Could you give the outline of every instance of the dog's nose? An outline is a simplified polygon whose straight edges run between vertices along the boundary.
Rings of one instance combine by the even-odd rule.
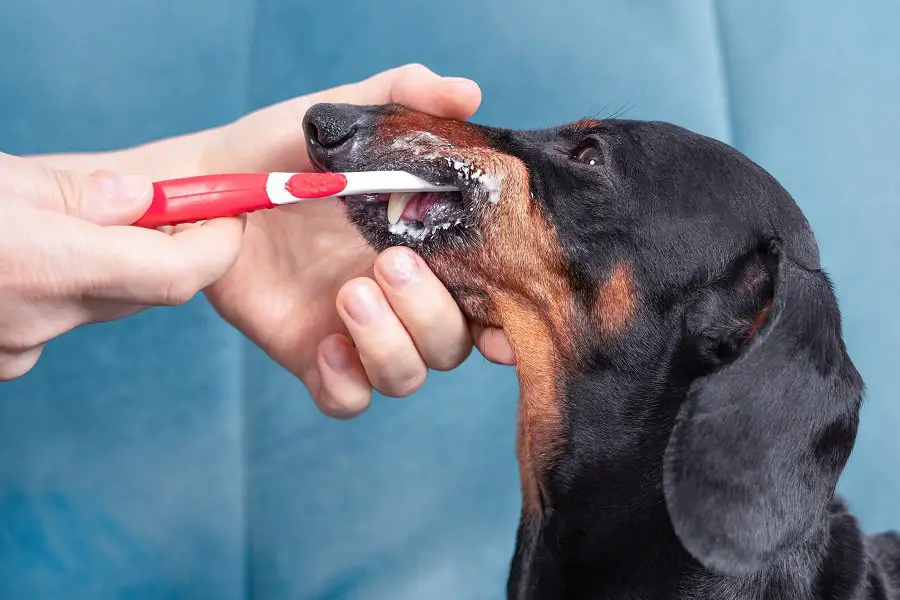
[[[308,142],[314,146],[318,146],[326,150],[332,150],[336,149],[351,139],[357,131],[364,114],[360,107],[344,104],[330,104],[325,103],[314,105],[308,109],[304,119],[304,126]]]

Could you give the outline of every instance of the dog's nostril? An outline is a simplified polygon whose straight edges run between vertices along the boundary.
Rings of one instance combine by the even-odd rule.
[[[314,122],[308,120],[305,124],[305,130],[306,138],[313,143],[319,145],[318,129]]]
[[[317,127],[317,139],[320,145],[327,148],[337,147],[353,137],[356,131],[356,125],[350,125],[346,127],[338,123],[326,123],[324,127]]]
[[[307,138],[315,144],[328,149],[337,147],[349,140],[356,133],[357,128],[355,115],[346,110],[341,105],[329,105],[325,104],[312,107],[307,115],[305,126]]]

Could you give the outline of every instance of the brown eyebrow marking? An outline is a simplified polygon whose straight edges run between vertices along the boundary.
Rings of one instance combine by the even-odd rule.
[[[595,308],[597,318],[601,333],[606,336],[612,336],[621,332],[626,326],[636,309],[636,299],[631,268],[626,262],[618,262],[612,269],[607,279],[601,286],[598,292]]]
[[[584,118],[577,121],[570,126],[569,130],[573,132],[578,133],[586,131],[589,131],[598,127],[601,125],[601,121],[596,119],[588,118]]]

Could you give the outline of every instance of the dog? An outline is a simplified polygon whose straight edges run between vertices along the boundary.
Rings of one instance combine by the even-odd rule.
[[[504,329],[514,350],[520,389],[516,446],[523,503],[506,591],[511,600],[578,599],[735,600],[900,599],[900,536],[894,533],[866,536],[834,490],[854,444],[865,386],[845,347],[838,304],[808,221],[790,195],[769,173],[729,145],[665,122],[586,118],[569,125],[525,132],[432,117],[399,105],[367,106],[317,103],[303,118],[311,162],[320,171],[405,170],[436,184],[454,185],[459,191],[346,197],[347,216],[374,250],[406,245],[423,257],[472,322]]]

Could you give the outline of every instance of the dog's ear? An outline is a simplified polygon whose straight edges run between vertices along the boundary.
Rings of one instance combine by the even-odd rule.
[[[754,573],[820,534],[838,480],[855,442],[863,384],[843,344],[839,311],[830,283],[824,273],[805,269],[786,257],[776,241],[742,259],[730,277],[703,291],[687,312],[685,326],[708,370],[691,384],[677,417],[664,458],[664,494],[674,530],[687,551],[705,567],[725,575],[738,576]]]

